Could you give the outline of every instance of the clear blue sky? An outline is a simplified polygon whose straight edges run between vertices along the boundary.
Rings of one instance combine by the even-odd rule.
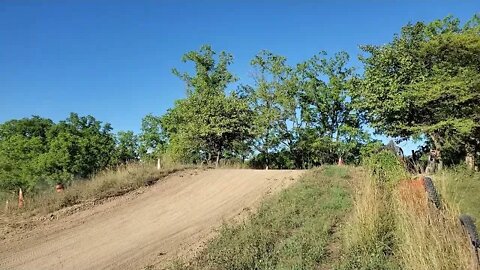
[[[141,118],[148,113],[159,115],[165,112],[175,100],[183,97],[185,92],[183,83],[170,72],[173,66],[186,71],[189,67],[180,61],[182,54],[188,51],[197,49],[203,44],[211,44],[215,50],[226,50],[234,55],[235,62],[230,69],[244,82],[249,80],[251,69],[249,65],[250,59],[260,50],[267,49],[287,57],[291,64],[306,59],[321,50],[331,53],[344,50],[351,54],[353,65],[359,65],[357,58],[359,53],[358,44],[382,44],[390,41],[395,33],[408,22],[429,21],[451,14],[465,21],[479,11],[480,2],[467,0],[461,1],[380,1],[209,1],[159,1],[17,0],[1,0],[0,6],[0,121],[38,115],[57,121],[66,118],[70,111],[84,115],[89,114],[102,121],[111,123],[116,130],[139,130]]]

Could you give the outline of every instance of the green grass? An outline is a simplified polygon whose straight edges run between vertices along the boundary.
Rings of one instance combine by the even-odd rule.
[[[438,186],[439,190],[444,198],[446,200],[458,207],[459,212],[473,216],[476,220],[477,228],[480,228],[480,172],[475,172],[470,170],[463,166],[448,169],[434,177]]]
[[[226,225],[220,230],[219,235],[209,242],[207,246],[194,260],[187,264],[177,263],[171,268],[180,269],[314,269],[327,261],[329,254],[329,245],[332,241],[333,228],[340,222],[351,206],[351,197],[349,185],[349,181],[356,172],[355,168],[328,166],[319,169],[315,169],[306,173],[300,180],[291,187],[265,200],[259,210],[248,219],[240,224]]]

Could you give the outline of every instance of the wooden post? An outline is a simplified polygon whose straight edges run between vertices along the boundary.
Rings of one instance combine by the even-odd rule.
[[[19,191],[18,200],[18,208],[23,208],[24,206],[24,199],[22,190],[20,187]]]
[[[5,209],[6,214],[9,210],[9,202],[10,201],[6,200]]]
[[[215,164],[215,168],[218,168],[219,164],[220,155],[220,151],[217,151],[216,162]]]
[[[475,168],[475,149],[471,144],[467,143],[465,146],[466,154],[465,158],[465,162],[467,166],[470,170],[474,170]]]

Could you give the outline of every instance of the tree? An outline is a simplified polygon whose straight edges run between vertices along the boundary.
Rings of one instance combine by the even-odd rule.
[[[165,135],[162,129],[161,124],[161,118],[148,113],[142,120],[141,128],[141,132],[139,138],[139,153],[140,159],[148,161],[154,159],[159,158],[165,147],[166,141]]]
[[[59,182],[71,181],[75,178],[84,178],[88,177],[111,164],[114,158],[115,142],[114,136],[111,132],[112,128],[110,124],[107,123],[103,125],[101,121],[96,120],[92,115],[82,116],[72,112],[66,120],[61,121],[50,130],[49,135],[49,150],[46,157],[46,166],[45,170],[52,175],[57,175],[55,180]]]
[[[254,113],[253,128],[255,135],[254,145],[259,154],[255,161],[256,167],[261,162],[265,162],[265,166],[276,164],[275,167],[292,167],[303,168],[326,163],[334,163],[340,157],[351,160],[358,159],[359,147],[369,139],[368,134],[361,129],[360,120],[352,105],[352,98],[349,93],[354,77],[354,69],[346,67],[349,59],[347,53],[339,53],[331,58],[326,58],[326,53],[323,52],[300,64],[293,68],[286,64],[286,58],[267,51],[261,51],[252,61],[255,71],[255,86],[243,86],[243,94],[249,102],[249,106]],[[284,164],[278,165],[281,160]]]
[[[253,146],[263,157],[267,169],[270,164],[270,153],[276,151],[281,148],[281,143],[287,141],[291,144],[293,143],[293,134],[288,131],[289,127],[287,123],[291,116],[295,116],[296,101],[286,82],[289,78],[291,69],[286,65],[286,58],[267,51],[262,51],[255,56],[251,63],[255,70],[254,78],[255,82],[255,86],[242,86],[242,96],[249,102],[249,107],[253,112],[252,125],[252,129],[254,136]]]
[[[475,143],[476,133],[479,128],[480,74],[480,37],[477,16],[462,28],[458,20],[450,17],[427,24],[421,22],[403,27],[400,34],[395,36],[392,42],[382,46],[367,45],[361,48],[369,55],[361,59],[366,67],[362,83],[355,93],[358,98],[357,108],[363,111],[372,126],[379,132],[402,139],[427,135],[438,153],[440,169],[443,163],[442,153],[446,145],[461,141],[469,153],[479,145],[468,146]]]
[[[51,120],[35,116],[18,120],[12,120],[0,125],[0,189],[13,191],[21,188],[27,191],[33,191],[44,185],[51,185],[57,182],[65,183],[76,178],[87,177],[97,171],[104,168],[110,164],[114,150],[115,144],[109,123],[104,125],[91,116],[81,117],[73,112],[69,118],[56,124]]]
[[[193,62],[195,66],[195,74],[181,73],[174,68],[173,72],[187,83],[187,97],[176,102],[174,107],[163,117],[161,121],[169,139],[169,152],[179,159],[194,162],[200,160],[210,162],[214,160],[217,166],[225,152],[231,152],[235,142],[242,141],[248,135],[249,121],[249,112],[245,102],[234,93],[226,94],[226,87],[231,83],[235,82],[236,78],[228,70],[228,66],[232,63],[233,57],[224,51],[215,59],[216,54],[209,45],[205,45],[198,51],[192,51],[184,55],[182,59],[185,62]]]
[[[139,150],[139,146],[138,137],[131,131],[121,131],[117,133],[116,142],[116,156],[117,162],[122,163],[126,163],[132,161],[138,160],[139,156],[138,152]]]
[[[328,59],[325,52],[322,52],[297,66],[297,71],[302,88],[300,103],[302,119],[306,124],[302,134],[300,144],[304,152],[309,154],[308,161],[314,164],[333,163],[340,158],[353,161],[357,159],[361,145],[369,141],[369,135],[362,130],[360,119],[352,105],[353,101],[351,95],[352,83],[355,78],[354,68],[348,67],[349,55],[343,51]]]

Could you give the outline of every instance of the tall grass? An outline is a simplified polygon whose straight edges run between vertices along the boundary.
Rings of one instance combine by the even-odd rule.
[[[326,167],[308,172],[301,180],[288,189],[266,200],[256,214],[252,214],[250,218],[239,224],[224,225],[218,236],[208,243],[207,247],[197,255],[193,262],[186,264],[179,263],[173,268],[178,269],[314,269],[324,262],[328,256],[329,252],[327,247],[332,240],[333,228],[348,210],[351,204],[348,182],[355,170],[351,168],[341,167]]]
[[[67,187],[63,192],[57,193],[53,189],[34,194],[25,194],[25,207],[21,209],[17,209],[17,194],[11,194],[4,197],[4,200],[10,200],[9,207],[0,207],[1,214],[27,214],[31,215],[48,213],[77,204],[85,202],[93,202],[102,200],[111,197],[122,195],[143,186],[151,185],[163,177],[171,173],[186,168],[182,165],[170,165],[158,171],[154,165],[148,164],[132,163],[115,169],[108,169],[103,171],[88,179],[74,181],[72,185]],[[6,201],[2,201],[2,205],[6,205]]]
[[[445,170],[434,177],[439,190],[442,194],[445,200],[446,201],[455,206],[456,210],[462,213],[470,215],[476,219],[477,228],[480,228],[480,172],[475,172],[463,166],[457,166],[459,167],[450,168]]]
[[[418,193],[406,179],[411,178],[396,157],[388,152],[384,152],[374,156],[365,163],[366,167],[370,173],[369,179],[364,179],[356,189],[354,212],[347,226],[343,269],[462,269],[476,269],[475,260],[467,237],[458,220],[458,212],[455,204],[444,198],[442,202],[443,207],[439,210],[432,204],[428,202],[426,194],[422,187]]]
[[[398,258],[401,262],[404,269],[423,269],[427,270],[442,269],[475,269],[476,265],[468,238],[463,231],[459,223],[458,216],[458,212],[450,208],[447,202],[443,200],[443,207],[440,211],[432,204],[425,204],[425,199],[410,193],[409,195],[401,194],[396,190],[393,197],[395,202],[396,230],[398,241],[398,249],[396,252]]]
[[[356,185],[354,195],[354,209],[345,229],[343,262],[340,269],[399,269],[400,266],[393,256],[396,244],[395,233],[395,225],[394,206],[391,199],[391,189],[399,179],[407,177],[403,168],[401,162],[393,155],[388,152],[382,152],[377,155],[375,155],[365,161],[364,166],[368,173]]]

